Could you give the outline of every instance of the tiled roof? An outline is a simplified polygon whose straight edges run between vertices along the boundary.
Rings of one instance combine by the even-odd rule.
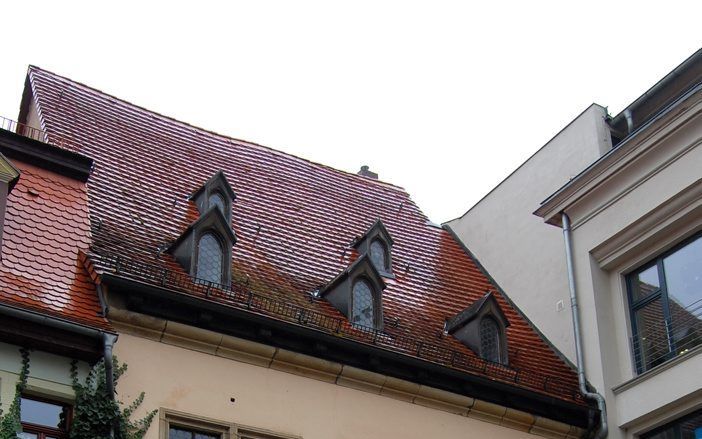
[[[350,244],[363,233],[380,218],[394,239],[392,262],[395,279],[386,279],[387,287],[383,293],[383,312],[386,323],[386,330],[391,337],[410,337],[460,351],[471,357],[477,356],[455,339],[441,335],[445,322],[492,290],[511,325],[507,330],[510,367],[524,371],[535,371],[563,384],[559,391],[531,386],[535,390],[568,400],[577,394],[577,375],[530,326],[517,310],[508,302],[448,232],[431,224],[403,189],[390,184],[343,172],[262,146],[226,137],[165,117],[33,66],[28,75],[44,129],[51,135],[70,140],[71,148],[94,159],[95,167],[88,184],[93,232],[92,254],[96,267],[100,270],[100,254],[116,254],[184,273],[170,256],[161,252],[197,218],[197,209],[187,198],[216,172],[222,169],[237,195],[232,211],[232,227],[239,239],[233,249],[232,281],[245,282],[248,288],[335,318],[342,315],[324,300],[310,301],[310,293],[334,279],[358,256]]]
[[[100,309],[95,284],[86,269],[81,251],[87,251],[90,240],[86,184],[22,162],[14,162],[21,172],[20,179],[8,198],[0,270],[0,300],[4,303],[57,317],[99,329],[110,329],[109,323],[99,315]]]

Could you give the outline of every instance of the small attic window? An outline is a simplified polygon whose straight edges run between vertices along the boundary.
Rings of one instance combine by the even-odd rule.
[[[207,232],[201,236],[198,242],[197,253],[197,263],[196,278],[219,284],[222,283],[224,258],[223,248],[221,244],[221,240],[215,236],[213,232]]]
[[[227,221],[231,223],[232,215],[232,204],[236,197],[223,172],[219,171],[212,176],[207,182],[191,195],[190,200],[194,201],[201,215],[205,214],[209,209],[217,208],[221,211]]]
[[[468,347],[480,357],[494,363],[508,364],[508,354],[506,332],[509,322],[506,318],[492,292],[489,292],[446,322],[446,332],[454,337]]]
[[[368,282],[365,279],[361,278],[355,281],[352,291],[352,314],[350,320],[353,324],[371,328],[374,327],[374,318],[373,293],[372,288]]]
[[[364,254],[320,290],[320,295],[348,319],[350,323],[359,328],[366,328],[378,330],[382,330],[383,326],[382,293],[386,285],[382,277],[370,259],[369,254]]]
[[[479,328],[480,344],[480,356],[489,361],[499,363],[501,362],[500,350],[500,330],[496,321],[490,316],[486,316],[481,319]]]
[[[385,227],[379,219],[368,229],[364,235],[356,240],[354,246],[360,254],[368,254],[374,266],[383,277],[394,277],[392,273],[392,254],[391,250],[393,241]]]
[[[219,192],[215,192],[209,195],[208,203],[210,208],[214,206],[218,207],[222,213],[226,216],[227,212],[225,203],[224,198]]]

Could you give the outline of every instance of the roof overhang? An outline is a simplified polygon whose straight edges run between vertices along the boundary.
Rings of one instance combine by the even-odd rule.
[[[572,179],[544,201],[534,213],[548,223],[562,228],[561,217],[562,213],[567,211],[586,197],[590,196],[615,176],[627,170],[636,161],[640,161],[643,156],[659,150],[667,145],[664,139],[666,134],[681,127],[696,118],[702,116],[702,82],[694,87],[664,108],[648,121],[633,132],[615,147],[609,151]],[[573,219],[574,225],[577,220]]]
[[[257,342],[383,374],[524,411],[586,429],[590,420],[599,415],[596,409],[570,402],[481,376],[468,373],[407,355],[280,320],[223,304],[211,299],[195,296],[113,274],[103,273],[102,282],[109,287],[109,296],[117,295],[129,311],[165,319]]]

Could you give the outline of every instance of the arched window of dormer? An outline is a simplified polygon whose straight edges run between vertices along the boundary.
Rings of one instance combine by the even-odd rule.
[[[355,280],[352,290],[352,309],[351,322],[355,325],[371,328],[374,328],[374,315],[373,292],[372,288],[368,281],[362,278]]]
[[[380,239],[376,239],[371,242],[370,248],[370,255],[372,263],[379,272],[384,273],[389,271],[388,262],[387,247]]]
[[[501,343],[500,328],[497,322],[490,316],[485,316],[481,319],[479,327],[480,351],[481,357],[489,361],[497,363],[501,363]]]
[[[210,232],[206,232],[200,238],[197,247],[197,261],[196,278],[216,283],[222,283],[223,263],[224,258],[223,249],[220,239]]]
[[[217,206],[220,210],[226,217],[227,213],[224,198],[219,192],[214,192],[209,195],[208,201],[208,205],[210,209],[214,206]]]

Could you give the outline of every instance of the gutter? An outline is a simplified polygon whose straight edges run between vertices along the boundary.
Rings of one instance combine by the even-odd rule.
[[[103,355],[105,363],[105,373],[106,385],[108,392],[108,396],[113,402],[115,398],[112,353],[113,346],[117,339],[117,334],[106,331],[93,328],[66,320],[15,307],[7,304],[0,304],[0,316],[7,316],[30,322],[36,324],[72,333],[99,341],[103,344]],[[114,432],[111,432],[111,437],[114,437]]]
[[[599,424],[595,438],[606,438],[608,434],[608,428],[606,406],[605,398],[600,394],[596,392],[590,392],[587,387],[583,357],[578,305],[575,282],[573,261],[570,222],[568,215],[564,212],[562,215],[562,219],[566,258],[568,280],[570,295],[577,363],[578,380],[581,393],[587,398],[595,401],[600,411]]]

